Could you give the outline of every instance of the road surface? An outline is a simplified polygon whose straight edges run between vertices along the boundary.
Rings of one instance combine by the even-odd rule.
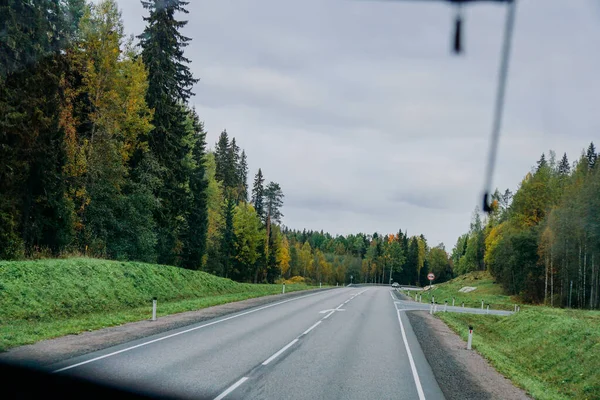
[[[185,398],[234,399],[429,399],[443,399],[443,395],[416,339],[408,318],[396,305],[397,300],[390,287],[349,287],[314,293],[266,305],[195,325],[134,341],[53,365],[51,369],[57,373],[88,377],[102,381]]]

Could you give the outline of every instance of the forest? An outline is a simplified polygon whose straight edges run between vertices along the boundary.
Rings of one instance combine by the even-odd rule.
[[[524,301],[558,307],[600,308],[600,174],[593,142],[573,164],[565,154],[558,160],[554,152],[543,154],[515,191],[495,191],[489,215],[474,211],[469,231],[460,237],[449,255],[443,244],[431,245],[423,235],[405,232],[334,235],[319,230],[293,229],[284,225],[284,184],[267,179],[269,171],[248,171],[248,154],[225,128],[212,148],[207,147],[204,123],[190,103],[198,77],[193,76],[184,50],[191,40],[180,32],[187,22],[177,17],[187,15],[187,2],[179,0],[143,0],[145,29],[135,37],[127,37],[116,1],[57,0],[7,1],[0,6],[0,112],[0,259],[83,256],[156,263],[203,271],[243,282],[280,282],[284,280],[335,285],[362,282],[425,285],[428,271],[435,273],[437,283],[471,271],[488,270],[509,294],[520,296]]]
[[[187,22],[177,18],[187,14],[185,0],[141,1],[148,15],[144,19],[146,28],[135,37],[126,37],[118,6],[115,0],[39,0],[32,2],[10,0],[0,7],[0,22],[6,34],[0,36],[0,206],[0,259],[83,256],[121,260],[135,260],[201,270],[243,282],[276,282],[284,279],[334,285],[355,282],[425,284],[426,273],[432,269],[441,281],[452,278],[452,264],[442,244],[431,248],[423,235],[408,236],[406,232],[391,234],[356,234],[336,237],[321,231],[292,230],[282,225],[284,194],[280,183],[268,181],[260,168],[249,177],[247,154],[224,128],[212,150],[208,150],[203,122],[190,103],[197,78],[192,75],[184,50],[192,39],[180,34]]]
[[[577,160],[571,164],[565,152],[559,161],[554,152],[550,150],[548,158],[543,153],[531,171],[527,173],[514,194],[508,189],[503,193],[496,191],[493,196],[492,212],[484,218],[475,210],[469,232],[459,237],[451,255],[456,275],[476,270],[489,270],[508,293],[521,296],[525,301],[552,306],[596,309],[600,307],[599,255],[600,237],[600,169],[597,165],[598,155],[594,144],[590,143]]]

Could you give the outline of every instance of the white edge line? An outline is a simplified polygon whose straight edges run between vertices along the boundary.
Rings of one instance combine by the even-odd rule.
[[[307,334],[322,322],[320,319],[319,321],[318,321],[313,325],[305,331],[304,331],[302,335],[306,335]]]
[[[227,389],[214,399],[215,400],[220,400],[222,399],[232,392],[247,380],[248,380],[248,377],[243,377]]]
[[[405,346],[409,360],[410,365],[415,383],[417,391],[419,396],[419,400],[425,400],[424,393],[421,384],[412,355],[406,336],[405,332],[401,318],[400,312],[401,311],[397,310],[397,315],[401,330],[402,336]]]
[[[393,295],[391,290],[390,292],[389,292],[393,300],[396,301],[396,300]]]
[[[266,360],[261,364],[264,366],[268,364],[294,344],[298,341],[298,338],[296,338],[289,343]]]
[[[64,371],[109,357],[150,344],[177,336],[186,333],[223,322],[262,310],[289,302],[325,293],[326,292],[320,291],[318,292],[271,304],[255,309],[231,316],[195,327],[145,342],[123,349],[78,363],[53,371],[51,373],[56,373]]]

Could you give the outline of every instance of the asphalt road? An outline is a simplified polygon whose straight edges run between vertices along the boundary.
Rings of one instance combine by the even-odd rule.
[[[349,287],[314,293],[275,303],[106,349],[51,366],[51,370],[64,374],[70,374],[154,392],[188,398],[235,399],[239,398],[258,399],[444,399],[443,395],[416,339],[409,321],[389,287]]]

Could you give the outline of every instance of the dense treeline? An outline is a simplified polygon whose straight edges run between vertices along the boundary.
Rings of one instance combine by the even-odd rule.
[[[113,0],[93,4],[80,0],[41,0],[30,2],[11,0],[0,11],[8,35],[2,35],[2,65],[0,73],[0,179],[2,187],[0,195],[0,257],[18,258],[40,252],[46,253],[81,252],[96,256],[161,262],[195,268],[202,253],[207,223],[204,170],[205,134],[195,112],[187,104],[194,81],[181,51],[188,40],[176,31],[186,24],[173,18],[173,11],[182,10],[184,2],[173,0],[166,2],[142,2],[149,11],[146,29],[140,37],[140,47],[134,47],[131,39],[125,39],[119,10]]]
[[[179,32],[188,23],[175,17],[186,14],[187,2],[179,0],[145,0],[141,3],[148,12],[145,29],[136,39],[126,37],[116,0],[39,0],[28,2],[11,0],[0,6],[0,114],[0,259],[9,259],[76,254],[124,260],[138,260],[198,269],[245,282],[273,282],[284,277],[332,284],[347,282],[390,282],[425,284],[426,272],[433,271],[442,280],[452,277],[452,264],[442,245],[430,249],[423,236],[364,234],[333,237],[325,233],[292,231],[282,226],[283,191],[279,183],[266,180],[259,168],[250,187],[247,154],[224,129],[212,151],[206,151],[204,124],[189,103],[197,79],[191,74],[184,50],[191,40]]]
[[[389,283],[393,281],[405,284],[419,285],[423,286],[428,284],[427,277],[428,272],[435,272],[437,283],[453,278],[452,264],[442,244],[430,249],[423,235],[410,237],[401,231],[396,234],[381,235],[377,233],[370,235],[360,233],[333,237],[328,233],[308,231],[298,231],[284,229],[284,233],[289,247],[290,261],[282,271],[283,277],[302,276],[314,282],[322,281],[332,284],[336,282],[346,282]]]
[[[600,174],[595,146],[592,142],[586,151],[571,166],[565,153],[558,162],[554,152],[550,152],[547,160],[544,153],[531,172],[527,173],[514,195],[508,189],[502,194],[497,191],[493,196],[492,211],[484,223],[476,211],[469,233],[460,237],[451,255],[458,273],[487,268],[509,293],[520,295],[527,301],[555,306],[586,308],[600,308],[599,252],[600,246]]]

